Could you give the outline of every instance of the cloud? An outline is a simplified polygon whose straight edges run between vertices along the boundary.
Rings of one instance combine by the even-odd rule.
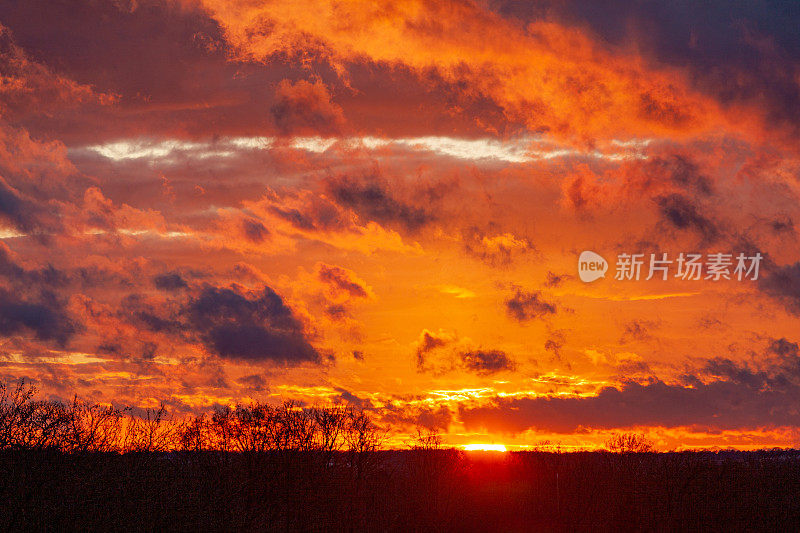
[[[667,383],[652,376],[642,382],[624,381],[619,385],[602,387],[595,395],[579,396],[548,395],[523,397],[495,397],[485,405],[460,407],[460,416],[469,431],[480,428],[490,431],[513,433],[534,430],[571,433],[595,429],[615,429],[639,427],[693,427],[712,431],[739,430],[793,426],[800,424],[800,359],[796,344],[782,339],[769,339],[764,354],[770,356],[761,360],[756,367],[719,356],[706,360],[692,372],[681,375],[676,383]]]
[[[654,199],[664,219],[669,225],[680,230],[688,230],[696,232],[707,242],[711,242],[715,240],[719,237],[720,232],[715,223],[709,218],[701,214],[697,206],[692,200],[685,196],[678,194],[668,194],[670,195],[660,196]]]
[[[800,262],[787,265],[774,267],[765,275],[758,280],[758,286],[760,290],[772,297],[783,303],[787,310],[794,315],[800,315]]]
[[[336,202],[343,206],[353,210],[362,219],[375,221],[381,224],[392,226],[400,226],[409,231],[416,231],[434,220],[434,215],[425,209],[399,200],[389,190],[387,184],[383,183],[377,176],[368,176],[361,179],[350,176],[343,175],[327,181],[327,189]]]
[[[560,359],[562,349],[566,344],[566,333],[562,330],[553,330],[555,331],[550,331],[544,345],[545,350],[552,353],[554,358]]]
[[[642,319],[635,319],[625,323],[623,326],[623,333],[620,342],[622,343],[637,342],[643,342],[652,339],[652,330],[658,327],[658,322]]]
[[[798,343],[789,341],[785,338],[781,338],[779,339],[772,339],[768,347],[768,352],[769,352],[783,358],[793,358],[797,359],[800,354],[798,348]]]
[[[78,172],[67,157],[65,146],[58,141],[42,142],[32,139],[27,130],[10,125],[0,119],[0,216],[6,224],[23,232],[45,233],[62,231],[64,224],[62,211],[66,205],[80,198],[71,183],[77,176]]]
[[[347,306],[340,304],[335,304],[325,307],[325,314],[333,320],[336,321],[343,321],[350,317],[350,312]]]
[[[665,181],[670,182],[681,190],[690,191],[699,196],[709,196],[713,194],[714,186],[710,177],[702,172],[698,164],[688,155],[678,152],[674,152],[657,155],[644,164],[643,178],[654,182]]]
[[[800,108],[800,87],[796,82],[799,68],[796,59],[800,50],[794,33],[799,22],[797,12],[780,2],[746,2],[734,4],[720,0],[699,4],[689,2],[667,3],[650,0],[634,3],[623,0],[616,0],[599,5],[589,0],[558,0],[532,4],[506,1],[495,3],[495,9],[504,16],[517,18],[526,24],[547,15],[561,24],[587,28],[601,40],[623,48],[635,48],[647,64],[680,69],[688,74],[685,79],[694,88],[713,98],[732,113],[746,107],[757,111],[766,125],[781,128],[788,127],[790,132],[800,126],[800,114],[794,111]]]
[[[41,224],[40,219],[44,215],[42,207],[31,200],[23,196],[20,192],[9,185],[5,179],[0,176],[0,218],[14,227],[24,232],[28,232],[39,229]]]
[[[243,235],[250,241],[257,244],[262,242],[269,236],[270,232],[263,223],[251,217],[246,217],[241,220]]]
[[[650,135],[656,132],[684,133],[705,129],[716,107],[686,89],[684,81],[673,73],[651,69],[645,76],[635,58],[613,52],[576,27],[566,27],[539,18],[523,26],[502,18],[478,4],[451,1],[436,3],[414,1],[402,4],[387,2],[357,2],[345,5],[329,0],[313,0],[300,5],[254,4],[248,0],[202,0],[224,30],[226,39],[242,60],[269,61],[276,56],[305,57],[327,62],[338,72],[346,74],[351,64],[392,65],[409,69],[421,76],[436,77],[457,87],[460,100],[475,101],[485,99],[500,107],[509,121],[521,121],[528,130],[570,136]]]
[[[76,82],[54,72],[46,66],[33,60],[15,41],[10,29],[0,24],[0,63],[3,79],[0,89],[0,110],[6,120],[23,117],[30,114],[51,114],[84,103],[96,103],[109,104],[115,101],[115,96],[95,93],[91,87]]]
[[[83,192],[82,204],[77,206],[74,224],[79,230],[92,229],[99,229],[110,232],[119,231],[125,232],[138,231],[148,231],[160,232],[165,230],[167,225],[162,213],[153,209],[138,209],[125,203],[117,205],[101,191],[100,187],[89,187]]]
[[[310,215],[302,212],[296,208],[285,208],[278,206],[270,206],[269,209],[271,213],[290,223],[293,226],[299,229],[310,231],[316,229],[316,226]]]
[[[522,322],[528,321],[545,317],[556,313],[557,309],[555,304],[545,300],[541,292],[537,291],[526,291],[520,288],[516,288],[513,296],[505,301],[506,310],[508,315],[515,320]]]
[[[227,286],[217,285],[207,282],[199,286],[191,285],[177,272],[160,273],[152,278],[162,292],[130,293],[119,301],[104,299],[98,302],[87,299],[85,315],[99,334],[106,336],[111,332],[115,336],[104,339],[103,344],[113,348],[110,353],[121,355],[134,351],[137,342],[150,342],[153,346],[151,352],[172,353],[184,357],[188,354],[195,358],[198,352],[218,356],[221,360],[239,363],[276,363],[292,366],[304,363],[320,363],[321,355],[312,344],[303,321],[271,288],[256,280],[256,288],[247,288],[234,284]],[[214,357],[200,357],[204,361],[216,361]]]
[[[434,332],[424,329],[415,344],[416,348],[417,368],[418,372],[427,372],[440,375],[459,370],[475,374],[479,376],[487,376],[506,371],[512,371],[517,367],[510,356],[502,350],[477,348],[473,346],[473,342],[467,338],[460,338],[458,335],[441,330]]]
[[[419,339],[416,343],[417,347],[416,351],[417,365],[418,370],[426,368],[426,355],[430,352],[437,348],[442,347],[455,341],[457,337],[441,330],[435,333],[426,329],[421,332]]]
[[[162,301],[149,299],[143,294],[132,293],[123,298],[118,309],[118,314],[138,328],[161,334],[178,335],[187,330],[187,326],[173,309]]]
[[[672,385],[657,380],[647,384],[627,383],[620,386],[603,388],[596,396],[582,397],[567,397],[545,396],[533,398],[496,398],[490,406],[464,407],[460,410],[460,418],[469,430],[483,429],[491,432],[518,433],[529,430],[571,433],[592,429],[618,429],[648,426],[677,427],[687,426],[728,430],[799,425],[800,421],[796,401],[797,390],[760,390],[750,383],[719,380],[706,384],[700,382],[691,387]]]
[[[369,195],[361,196],[360,191],[343,190],[334,185],[333,192],[342,197],[340,201],[328,192],[329,180],[322,180],[322,190],[311,190],[303,188],[292,190],[287,188],[277,192],[271,190],[257,202],[245,202],[246,208],[265,222],[269,226],[273,239],[270,249],[275,249],[277,244],[284,244],[286,249],[292,249],[301,242],[312,243],[324,243],[340,250],[351,250],[370,254],[377,250],[390,250],[400,252],[417,253],[421,251],[418,242],[406,243],[401,233],[407,231],[405,224],[415,222],[405,216],[414,213],[414,209],[399,200],[389,199],[388,192],[382,197],[391,207],[371,205]],[[263,246],[254,251],[262,254],[266,251]]]
[[[188,288],[188,284],[178,272],[169,272],[155,276],[153,280],[155,285],[159,289],[169,291],[175,291]]]
[[[188,323],[211,352],[225,358],[253,361],[270,361],[291,364],[320,361],[320,355],[306,338],[302,324],[292,311],[272,289],[265,286],[259,291],[244,291],[234,286],[228,288],[205,286],[199,295],[190,301],[184,311]]]
[[[517,257],[525,253],[537,250],[529,239],[517,236],[509,232],[497,234],[486,233],[475,226],[465,229],[462,233],[465,251],[469,254],[493,266],[507,266]]]
[[[265,70],[227,61],[227,48],[218,25],[193,1],[137,0],[135,9],[122,8],[119,2],[83,3],[79,9],[64,5],[53,5],[45,0],[13,1],[0,5],[0,18],[13,32],[16,42],[33,57],[45,59],[48,65],[56,66],[63,77],[80,81],[102,98],[97,106],[82,95],[80,110],[56,113],[49,101],[42,108],[56,119],[47,121],[25,115],[26,127],[41,131],[48,131],[69,142],[142,135],[204,133],[211,135],[224,131],[241,130],[256,117],[263,122],[269,122],[269,110],[264,101],[264,88],[276,86],[283,77],[300,74],[289,68]],[[130,38],[147,33],[147,39]],[[45,95],[59,96],[50,89]]]
[[[47,292],[42,293],[40,297],[33,301],[22,299],[8,291],[0,288],[0,336],[25,335],[29,332],[33,333],[37,339],[44,341],[52,341],[63,347],[78,332],[80,325],[71,318],[64,304],[54,294]]]
[[[316,134],[327,135],[336,134],[340,132],[345,122],[344,116],[341,108],[333,103],[327,87],[319,79],[311,83],[304,80],[300,80],[293,84],[288,80],[282,80],[275,93],[275,101],[270,111],[280,131],[285,134],[291,134],[312,135]]]
[[[236,382],[241,385],[255,392],[264,392],[269,390],[268,385],[266,380],[263,375],[257,374],[251,374],[237,379]]]
[[[490,375],[502,371],[509,371],[514,369],[515,365],[505,352],[498,350],[478,350],[476,351],[471,351],[460,354],[460,358],[463,365],[468,371],[473,372],[479,375]]]
[[[274,191],[269,191],[259,204],[268,213],[289,224],[294,229],[308,232],[327,231],[343,231],[351,228],[352,222],[347,215],[347,210],[342,208],[330,198],[320,196],[309,191],[301,191],[285,194],[279,194]]]
[[[414,404],[410,404],[406,402],[389,402],[380,412],[382,420],[383,420],[395,427],[412,430],[420,426],[431,429],[438,429],[446,432],[453,421],[453,412],[446,406],[437,406]]]
[[[367,286],[365,282],[357,277],[354,272],[341,267],[318,263],[317,266],[317,273],[320,280],[325,283],[335,292],[342,292],[353,298],[361,298],[366,299],[374,296],[371,289]]]

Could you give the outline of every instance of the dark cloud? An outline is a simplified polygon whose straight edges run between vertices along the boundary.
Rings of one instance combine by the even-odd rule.
[[[649,179],[661,181],[667,180],[681,189],[703,196],[710,196],[713,192],[713,185],[711,179],[701,171],[697,163],[692,160],[690,156],[680,153],[670,153],[657,156],[648,161],[645,167],[645,179]]]
[[[416,359],[418,372],[430,372],[438,375],[442,375],[458,369],[482,376],[490,375],[503,371],[515,370],[516,366],[511,357],[505,351],[493,349],[471,348],[468,343],[455,336],[441,331],[434,333],[424,329],[417,343]]]
[[[642,319],[635,319],[628,322],[623,325],[623,333],[620,342],[625,343],[636,341],[642,342],[651,339],[652,337],[651,331],[659,325],[655,322]]]
[[[341,403],[345,403],[353,406],[359,409],[365,409],[369,410],[374,408],[372,401],[368,398],[363,398],[348,390],[338,387],[334,389],[339,393],[338,402]]]
[[[235,287],[225,288],[206,286],[197,297],[192,299],[184,311],[188,323],[210,351],[222,357],[255,361],[276,361],[291,364],[320,361],[320,355],[306,338],[302,324],[278,294],[266,286],[260,291],[249,293]]]
[[[789,341],[785,338],[781,338],[779,339],[772,339],[768,347],[768,352],[781,357],[798,357],[798,343]]]
[[[321,281],[329,284],[355,298],[367,298],[369,295],[368,289],[357,280],[352,273],[347,270],[340,267],[323,264],[320,264],[318,268],[318,275]]]
[[[682,230],[687,230],[697,232],[705,241],[710,242],[716,240],[720,234],[716,224],[709,218],[701,214],[696,204],[687,197],[676,193],[656,197],[655,200],[665,221],[675,228]]]
[[[444,406],[432,407],[428,405],[400,405],[390,402],[382,409],[382,419],[391,424],[401,427],[409,428],[422,427],[430,429],[435,429],[447,431],[453,420],[453,413],[448,407]]]
[[[783,233],[794,234],[795,228],[794,222],[792,218],[785,214],[784,215],[780,215],[773,220],[769,222],[769,227],[776,233]]]
[[[145,295],[134,293],[128,295],[120,302],[119,311],[120,316],[136,326],[152,332],[179,335],[187,329],[176,312],[162,302],[158,301],[150,301]]]
[[[332,319],[337,321],[341,321],[347,318],[350,314],[346,306],[341,304],[333,304],[325,308],[325,313]]]
[[[262,242],[269,236],[270,232],[261,221],[251,217],[247,217],[242,220],[242,230],[245,237],[250,241],[257,244]]]
[[[24,336],[32,335],[41,341],[53,341],[63,348],[83,327],[79,320],[72,317],[66,306],[67,295],[61,291],[76,278],[80,282],[80,276],[75,273],[69,273],[48,264],[35,268],[28,268],[20,263],[5,243],[0,243],[0,276],[5,279],[6,288],[0,288],[0,335],[5,336],[19,335]]]
[[[530,429],[568,433],[589,429],[629,428],[638,426],[665,427],[689,426],[713,430],[755,429],[768,427],[797,426],[800,422],[800,358],[797,353],[797,344],[781,339],[772,339],[766,350],[778,356],[762,362],[757,368],[722,357],[709,359],[692,373],[684,374],[677,383],[669,384],[653,377],[643,383],[629,381],[617,386],[604,387],[594,396],[546,396],[522,398],[497,397],[490,405],[461,408],[461,417],[468,429],[481,427],[493,431],[516,433]]]
[[[521,322],[540,318],[557,313],[556,304],[546,301],[540,291],[527,291],[517,288],[513,296],[505,302],[507,314],[514,319]]]
[[[12,280],[19,279],[24,279],[28,277],[28,271],[17,263],[12,256],[12,253],[8,246],[4,243],[0,243],[0,275]]]
[[[115,137],[149,135],[156,133],[217,132],[232,125],[240,127],[259,116],[266,122],[268,115],[263,103],[264,88],[276,83],[288,73],[228,62],[221,29],[201,9],[186,2],[163,2],[155,0],[137,0],[134,10],[121,8],[118,2],[86,2],[54,4],[45,0],[11,0],[0,5],[0,20],[10,28],[18,45],[33,57],[45,59],[48,66],[56,68],[61,74],[103,93],[115,96],[115,105],[52,114],[48,121],[27,115],[24,125],[33,131],[56,129],[61,138],[80,142],[108,135]],[[141,111],[150,105],[162,112],[154,121],[152,114]],[[48,84],[50,94],[59,86]]]
[[[39,215],[42,210],[40,206],[30,199],[23,196],[21,192],[13,187],[0,175],[0,217],[14,227],[24,232],[28,232],[39,229]]]
[[[505,352],[498,350],[477,350],[467,352],[460,354],[461,362],[466,370],[482,375],[488,375],[503,371],[513,370],[515,366],[514,362],[509,358]]]
[[[308,340],[301,322],[280,296],[267,286],[251,291],[238,286],[219,287],[208,284],[195,291],[183,286],[183,278],[173,272],[155,278],[170,295],[166,300],[151,299],[142,294],[129,294],[120,303],[119,317],[142,330],[164,335],[177,341],[203,344],[209,352],[224,358],[252,361],[270,361],[291,364],[320,361],[320,355]]]
[[[759,289],[783,303],[788,311],[796,315],[800,315],[800,262],[792,264],[778,267],[772,267],[767,274],[759,278],[758,283]]]
[[[416,353],[418,370],[422,370],[425,366],[425,358],[426,354],[437,348],[442,347],[453,341],[453,338],[448,336],[434,333],[424,329],[421,334]]]
[[[495,398],[493,405],[461,409],[461,418],[468,429],[484,428],[489,431],[517,433],[530,429],[563,433],[572,433],[590,428],[597,429],[629,428],[639,426],[672,427],[687,426],[726,429],[754,429],[769,426],[797,426],[800,422],[796,387],[791,390],[759,390],[759,379],[748,380],[739,375],[739,381],[718,380],[707,384],[697,381],[692,386],[670,385],[658,380],[646,384],[630,383],[602,389],[597,396],[579,397]]]
[[[766,372],[760,371],[755,371],[728,358],[717,357],[707,361],[701,370],[702,373],[729,382],[739,384],[744,384],[752,388],[759,389],[769,382],[769,378]]]
[[[296,228],[308,231],[316,229],[313,217],[295,208],[283,208],[276,206],[270,206],[269,209],[271,213],[288,222]]]
[[[674,128],[680,128],[690,125],[694,117],[692,109],[663,99],[658,95],[648,91],[639,95],[638,115],[644,118]]]
[[[39,340],[56,342],[59,346],[64,346],[76,334],[80,327],[78,323],[71,318],[65,307],[64,303],[51,293],[45,292],[37,300],[24,300],[4,289],[0,289],[0,336],[26,335],[31,332]]]
[[[69,273],[57,268],[50,264],[37,268],[30,269],[23,266],[18,262],[7,245],[0,243],[0,274],[16,287],[18,291],[30,292],[32,288],[42,288],[53,289],[65,286],[74,278],[84,281],[83,270],[89,269],[81,269],[74,273]]]
[[[248,389],[252,390],[256,392],[263,392],[268,390],[267,382],[265,378],[261,375],[257,374],[252,374],[237,379],[236,383]]]
[[[550,352],[556,357],[560,359],[562,349],[566,343],[566,336],[564,331],[560,330],[556,330],[550,332],[548,337],[544,344],[544,349]]]
[[[153,282],[158,289],[169,291],[174,291],[187,288],[188,284],[178,272],[168,272],[155,276]]]
[[[270,190],[263,200],[265,209],[271,214],[287,222],[297,229],[303,231],[341,231],[353,228],[353,218],[348,208],[338,205],[335,200],[325,195],[319,194],[295,195],[288,191],[275,192]]]
[[[394,226],[398,225],[410,231],[416,231],[435,219],[434,215],[425,209],[404,202],[396,198],[391,192],[386,184],[376,176],[371,176],[361,179],[344,175],[328,180],[327,186],[328,190],[338,204],[351,209],[363,219],[375,221],[387,225]]]
[[[599,3],[591,0],[548,0],[544,2],[528,3],[509,0],[493,2],[495,9],[502,14],[527,21],[542,18],[553,18],[567,24],[585,27],[599,35],[602,41],[618,47],[634,46],[650,63],[685,69],[694,88],[711,96],[723,105],[732,106],[746,104],[759,108],[767,122],[778,127],[786,126],[795,131],[800,127],[800,86],[797,82],[800,66],[796,59],[800,54],[800,42],[796,29],[800,24],[800,13],[793,2],[776,0],[731,3],[724,0],[705,2],[674,2],[613,0]],[[644,101],[643,110],[681,117],[668,109],[652,108]]]
[[[555,288],[560,286],[566,281],[573,278],[573,276],[566,274],[556,274],[552,272],[548,271],[546,277],[544,285],[549,288]]]

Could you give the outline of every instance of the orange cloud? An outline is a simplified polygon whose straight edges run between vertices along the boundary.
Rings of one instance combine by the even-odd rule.
[[[423,77],[428,70],[459,86],[461,91],[472,98],[488,97],[501,106],[509,119],[522,121],[529,130],[583,139],[662,135],[682,137],[710,130],[719,119],[715,103],[689,89],[679,74],[673,71],[648,71],[634,54],[607,51],[579,30],[544,21],[532,22],[523,27],[469,2],[428,2],[421,0],[366,2],[340,2],[320,0],[296,3],[247,0],[201,0],[203,4],[224,29],[239,58],[261,61],[282,53],[294,58],[313,56],[327,60],[346,78],[348,63],[367,62],[408,67]]]

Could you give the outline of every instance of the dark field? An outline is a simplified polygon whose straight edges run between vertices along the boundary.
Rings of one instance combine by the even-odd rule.
[[[606,452],[566,453],[533,452],[467,453],[450,450],[349,452],[198,452],[66,453],[58,451],[0,451],[0,530],[179,531],[530,531],[647,530],[788,531],[800,529],[800,455],[799,451],[647,453],[614,454]]]

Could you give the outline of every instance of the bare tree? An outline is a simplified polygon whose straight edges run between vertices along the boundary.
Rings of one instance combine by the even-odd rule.
[[[176,425],[167,419],[167,411],[163,404],[157,409],[146,409],[144,415],[140,417],[132,416],[128,418],[122,439],[122,451],[153,452],[165,452],[174,449],[177,442],[178,433]]]
[[[611,438],[606,441],[605,446],[607,450],[613,453],[641,453],[654,451],[654,443],[643,434],[631,433],[622,433],[618,434],[614,434]]]
[[[442,448],[444,443],[443,438],[439,430],[435,428],[426,428],[419,426],[417,426],[411,441],[408,445],[412,450],[438,450]]]
[[[107,452],[117,450],[120,442],[125,413],[129,409],[118,409],[111,406],[102,406],[98,404],[89,404],[80,400],[75,396],[69,408],[69,428],[62,447],[64,451],[75,452]]]

